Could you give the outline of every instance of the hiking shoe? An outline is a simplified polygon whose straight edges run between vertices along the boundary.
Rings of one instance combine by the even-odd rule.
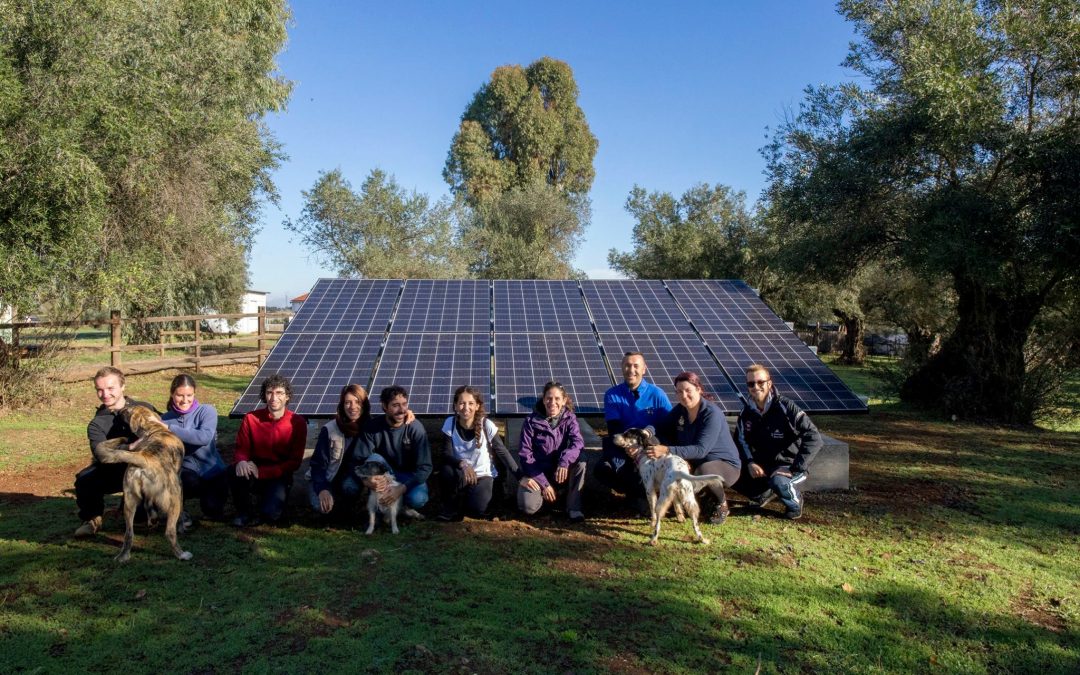
[[[194,521],[188,512],[184,511],[183,510],[178,521],[177,529],[178,533],[185,533],[193,527]]]
[[[254,527],[262,524],[261,519],[256,516],[242,514],[235,517],[232,522],[232,526],[240,528],[245,527]]]
[[[435,520],[439,522],[454,522],[462,519],[457,513],[451,510],[442,510],[436,515]]]
[[[74,537],[87,537],[92,536],[98,532],[101,527],[102,521],[101,516],[97,516],[84,522],[78,527],[74,533]]]
[[[788,507],[783,516],[783,517],[790,520],[794,520],[799,519],[802,515],[802,506],[800,505],[795,508]]]
[[[570,523],[575,524],[583,523],[586,519],[583,513],[579,511],[569,511],[568,514],[568,518]]]
[[[758,508],[761,508],[777,498],[776,494],[771,488],[750,499],[750,504]]]
[[[406,508],[402,510],[402,514],[407,517],[416,520],[425,520],[424,516],[416,510],[411,508]]]
[[[724,524],[730,513],[726,500],[724,502],[716,505],[707,521],[711,524],[718,525]]]

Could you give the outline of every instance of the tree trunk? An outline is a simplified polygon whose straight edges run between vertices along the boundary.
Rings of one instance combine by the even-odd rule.
[[[973,280],[956,279],[958,323],[954,332],[934,355],[901,386],[901,398],[921,406],[940,410],[946,414],[964,418],[988,420],[1012,424],[1032,424],[1035,405],[1025,387],[1025,367],[1024,348],[1034,319],[1042,304],[1033,294],[986,287]]]
[[[838,309],[833,309],[834,314],[843,322],[846,333],[846,339],[843,354],[839,360],[841,364],[852,365],[860,365],[864,363],[866,351],[863,341],[864,326],[862,316],[856,313],[848,313]]]

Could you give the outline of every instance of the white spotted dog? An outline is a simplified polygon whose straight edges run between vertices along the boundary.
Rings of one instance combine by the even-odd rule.
[[[696,486],[720,483],[724,480],[718,475],[695,476],[690,473],[690,466],[683,458],[669,454],[657,459],[649,459],[645,452],[646,446],[659,444],[657,440],[647,429],[631,428],[613,437],[614,444],[624,449],[635,462],[644,487],[652,516],[653,533],[648,545],[657,545],[661,521],[673,503],[677,520],[682,523],[689,514],[697,542],[708,544],[709,540],[703,536],[699,524],[700,509],[695,496]]]
[[[386,461],[379,454],[373,454],[356,470],[362,481],[369,491],[367,506],[369,517],[369,524],[365,534],[372,535],[375,527],[377,514],[381,514],[384,519],[388,519],[393,534],[399,534],[397,518],[401,505],[401,498],[396,499],[388,505],[384,505],[379,502],[379,498],[382,493],[376,491],[374,477],[379,476],[384,476],[389,480],[387,488],[391,489],[401,484],[395,478]]]

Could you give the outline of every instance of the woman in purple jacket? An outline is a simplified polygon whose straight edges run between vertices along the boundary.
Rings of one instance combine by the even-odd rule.
[[[533,413],[524,421],[519,452],[522,477],[519,482],[517,498],[519,508],[528,515],[536,514],[545,502],[554,503],[564,487],[568,487],[566,498],[566,509],[569,520],[575,523],[584,521],[581,503],[581,491],[586,477],[586,464],[581,455],[584,444],[578,421],[572,410],[572,402],[561,383],[552,381],[547,383]]]

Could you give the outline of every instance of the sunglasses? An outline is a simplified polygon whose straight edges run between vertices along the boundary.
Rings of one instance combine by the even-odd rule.
[[[771,380],[765,379],[761,380],[746,381],[747,388],[763,387]]]

